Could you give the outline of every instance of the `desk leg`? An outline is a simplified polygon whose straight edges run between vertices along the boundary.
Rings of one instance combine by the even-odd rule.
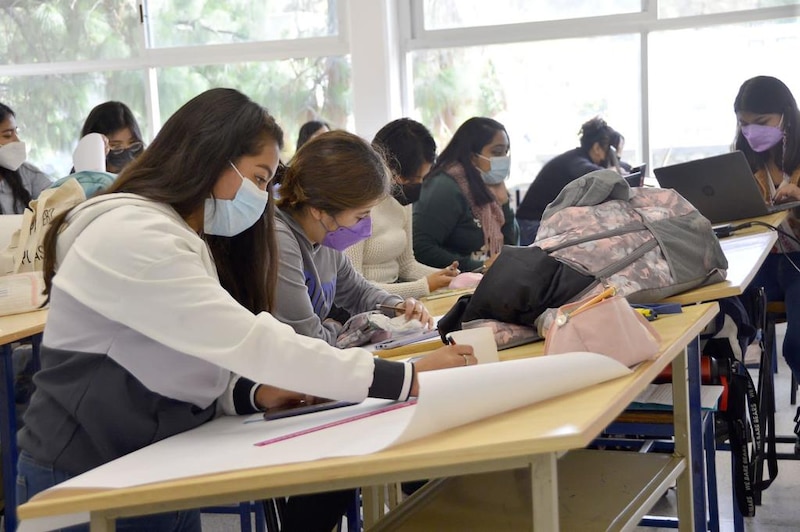
[[[555,453],[549,453],[534,456],[531,461],[530,466],[532,489],[533,531],[559,531],[559,523],[558,491],[557,472],[557,457]]]
[[[90,517],[90,532],[115,532],[116,526],[116,519],[114,518],[108,517],[102,514],[92,513]]]
[[[700,395],[699,339],[695,339],[687,347],[672,363],[673,373],[673,391],[675,434],[675,451],[677,455],[686,457],[689,467],[678,479],[678,503],[679,525],[682,530],[707,530],[706,515],[705,474],[702,447],[703,446]]]
[[[367,530],[375,525],[377,521],[385,515],[384,507],[386,496],[386,487],[382,485],[376,486],[362,487],[361,490],[363,514],[363,522],[364,530]]]

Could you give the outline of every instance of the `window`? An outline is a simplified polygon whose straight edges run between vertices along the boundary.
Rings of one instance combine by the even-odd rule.
[[[346,12],[339,0],[276,0],[253,2],[246,0],[116,0],[15,0],[0,8],[0,100],[15,109],[29,153],[29,160],[56,178],[67,174],[72,165],[71,160],[84,118],[95,105],[110,100],[122,101],[134,111],[147,143],[170,115],[192,97],[211,87],[235,87],[269,108],[284,129],[288,154],[293,152],[297,130],[304,121],[321,117],[337,127],[353,127],[350,63],[346,41],[339,37],[340,14]]]
[[[440,151],[459,125],[471,116],[489,116],[503,123],[510,135],[512,166],[509,187],[531,183],[542,165],[552,157],[579,145],[578,133],[582,124],[598,114],[627,139],[623,159],[632,163],[641,163],[640,132],[639,34],[478,47],[413,52],[414,114],[433,131]]]
[[[26,142],[29,161],[56,179],[67,175],[72,165],[72,152],[77,144],[84,120],[94,106],[108,100],[122,101],[131,108],[144,134],[150,124],[146,122],[144,83],[144,71],[117,71],[76,74],[67,74],[0,78],[0,101],[8,105],[15,111],[20,130],[20,139]]]
[[[169,0],[147,0],[151,47],[165,47],[265,41],[329,36],[338,34],[337,0],[283,0],[254,2],[250,0],[191,0],[180,2]]]
[[[581,122],[598,114],[626,138],[623,161],[633,164],[648,162],[651,168],[728,151],[736,127],[731,104],[743,80],[761,73],[781,78],[800,99],[800,74],[790,62],[800,48],[800,0],[677,0],[592,2],[543,0],[534,4],[523,0],[414,0],[408,21],[410,38],[405,44],[411,66],[407,74],[414,93],[407,98],[409,110],[434,130],[438,143],[443,144],[463,120],[478,113],[493,117],[506,124],[512,142],[512,172],[509,185],[517,187],[531,181],[545,161],[577,144]],[[642,67],[647,71],[647,82],[642,86]],[[492,31],[492,26],[503,24],[502,31]]]
[[[352,93],[350,87],[350,65],[348,57],[324,57],[282,61],[237,63],[222,65],[162,68],[157,70],[161,117],[168,117],[192,97],[212,87],[235,87],[268,109],[284,130],[286,152],[293,153],[299,127],[307,121],[321,117],[335,127],[345,127],[352,119]]]
[[[787,64],[787,50],[800,50],[799,18],[653,33],[650,38],[650,138],[653,163],[656,167],[714,155],[728,151],[734,137],[736,122],[733,111],[733,102],[740,86],[746,79],[758,75],[773,75],[786,83],[796,96],[800,96],[800,72]]]
[[[557,20],[637,12],[641,11],[642,0],[612,0],[601,2],[590,0],[574,0],[565,5],[565,2],[557,0],[536,0],[534,9],[531,0],[494,0],[490,2],[483,0],[424,0],[423,8],[425,28],[429,30],[478,26],[487,26],[525,22]]]
[[[76,61],[130,57],[139,55],[142,44],[142,34],[140,28],[138,11],[135,2],[99,2],[95,0],[56,0],[44,2],[40,0],[17,0],[13,2],[4,2],[0,10],[0,55],[3,64],[49,63],[59,61]]]
[[[800,4],[797,0],[658,0],[658,14],[659,18],[668,18],[707,14],[729,12],[770,7]]]

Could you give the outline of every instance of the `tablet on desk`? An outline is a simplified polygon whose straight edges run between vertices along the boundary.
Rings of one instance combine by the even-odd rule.
[[[354,405],[358,403],[343,401],[327,401],[327,402],[282,409],[269,410],[263,413],[264,420],[274,420],[328,410]]]

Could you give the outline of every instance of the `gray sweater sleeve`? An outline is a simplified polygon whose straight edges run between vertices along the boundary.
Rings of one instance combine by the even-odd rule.
[[[37,199],[42,191],[50,187],[53,183],[53,181],[50,177],[35,166],[29,163],[24,163],[18,171],[23,179],[23,183],[25,187],[31,193],[31,199]]]
[[[332,324],[324,324],[322,319],[316,314],[308,293],[303,265],[303,258],[299,243],[291,230],[286,225],[278,223],[276,227],[278,246],[280,250],[278,280],[276,291],[275,305],[272,313],[278,320],[291,326],[299,334],[306,336],[323,339],[330,345],[335,345],[338,332]]]

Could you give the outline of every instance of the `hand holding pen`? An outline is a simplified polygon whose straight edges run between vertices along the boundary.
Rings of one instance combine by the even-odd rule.
[[[456,345],[451,337],[447,337],[450,344],[442,347],[420,358],[413,362],[416,372],[467,366],[476,365],[478,361],[474,354],[472,346],[460,344]],[[411,389],[410,395],[415,396],[419,395],[418,379],[414,379]]]
[[[460,272],[458,268],[459,264],[458,261],[454,261],[450,266],[431,274],[426,277],[428,283],[429,291],[432,292],[438,289],[448,287],[453,278],[457,276]]]
[[[376,305],[377,309],[385,311],[394,311],[396,315],[405,315],[406,320],[417,319],[427,328],[433,328],[434,324],[433,319],[429,312],[421,302],[413,298],[408,298],[403,302],[396,305],[390,305],[380,304]]]

